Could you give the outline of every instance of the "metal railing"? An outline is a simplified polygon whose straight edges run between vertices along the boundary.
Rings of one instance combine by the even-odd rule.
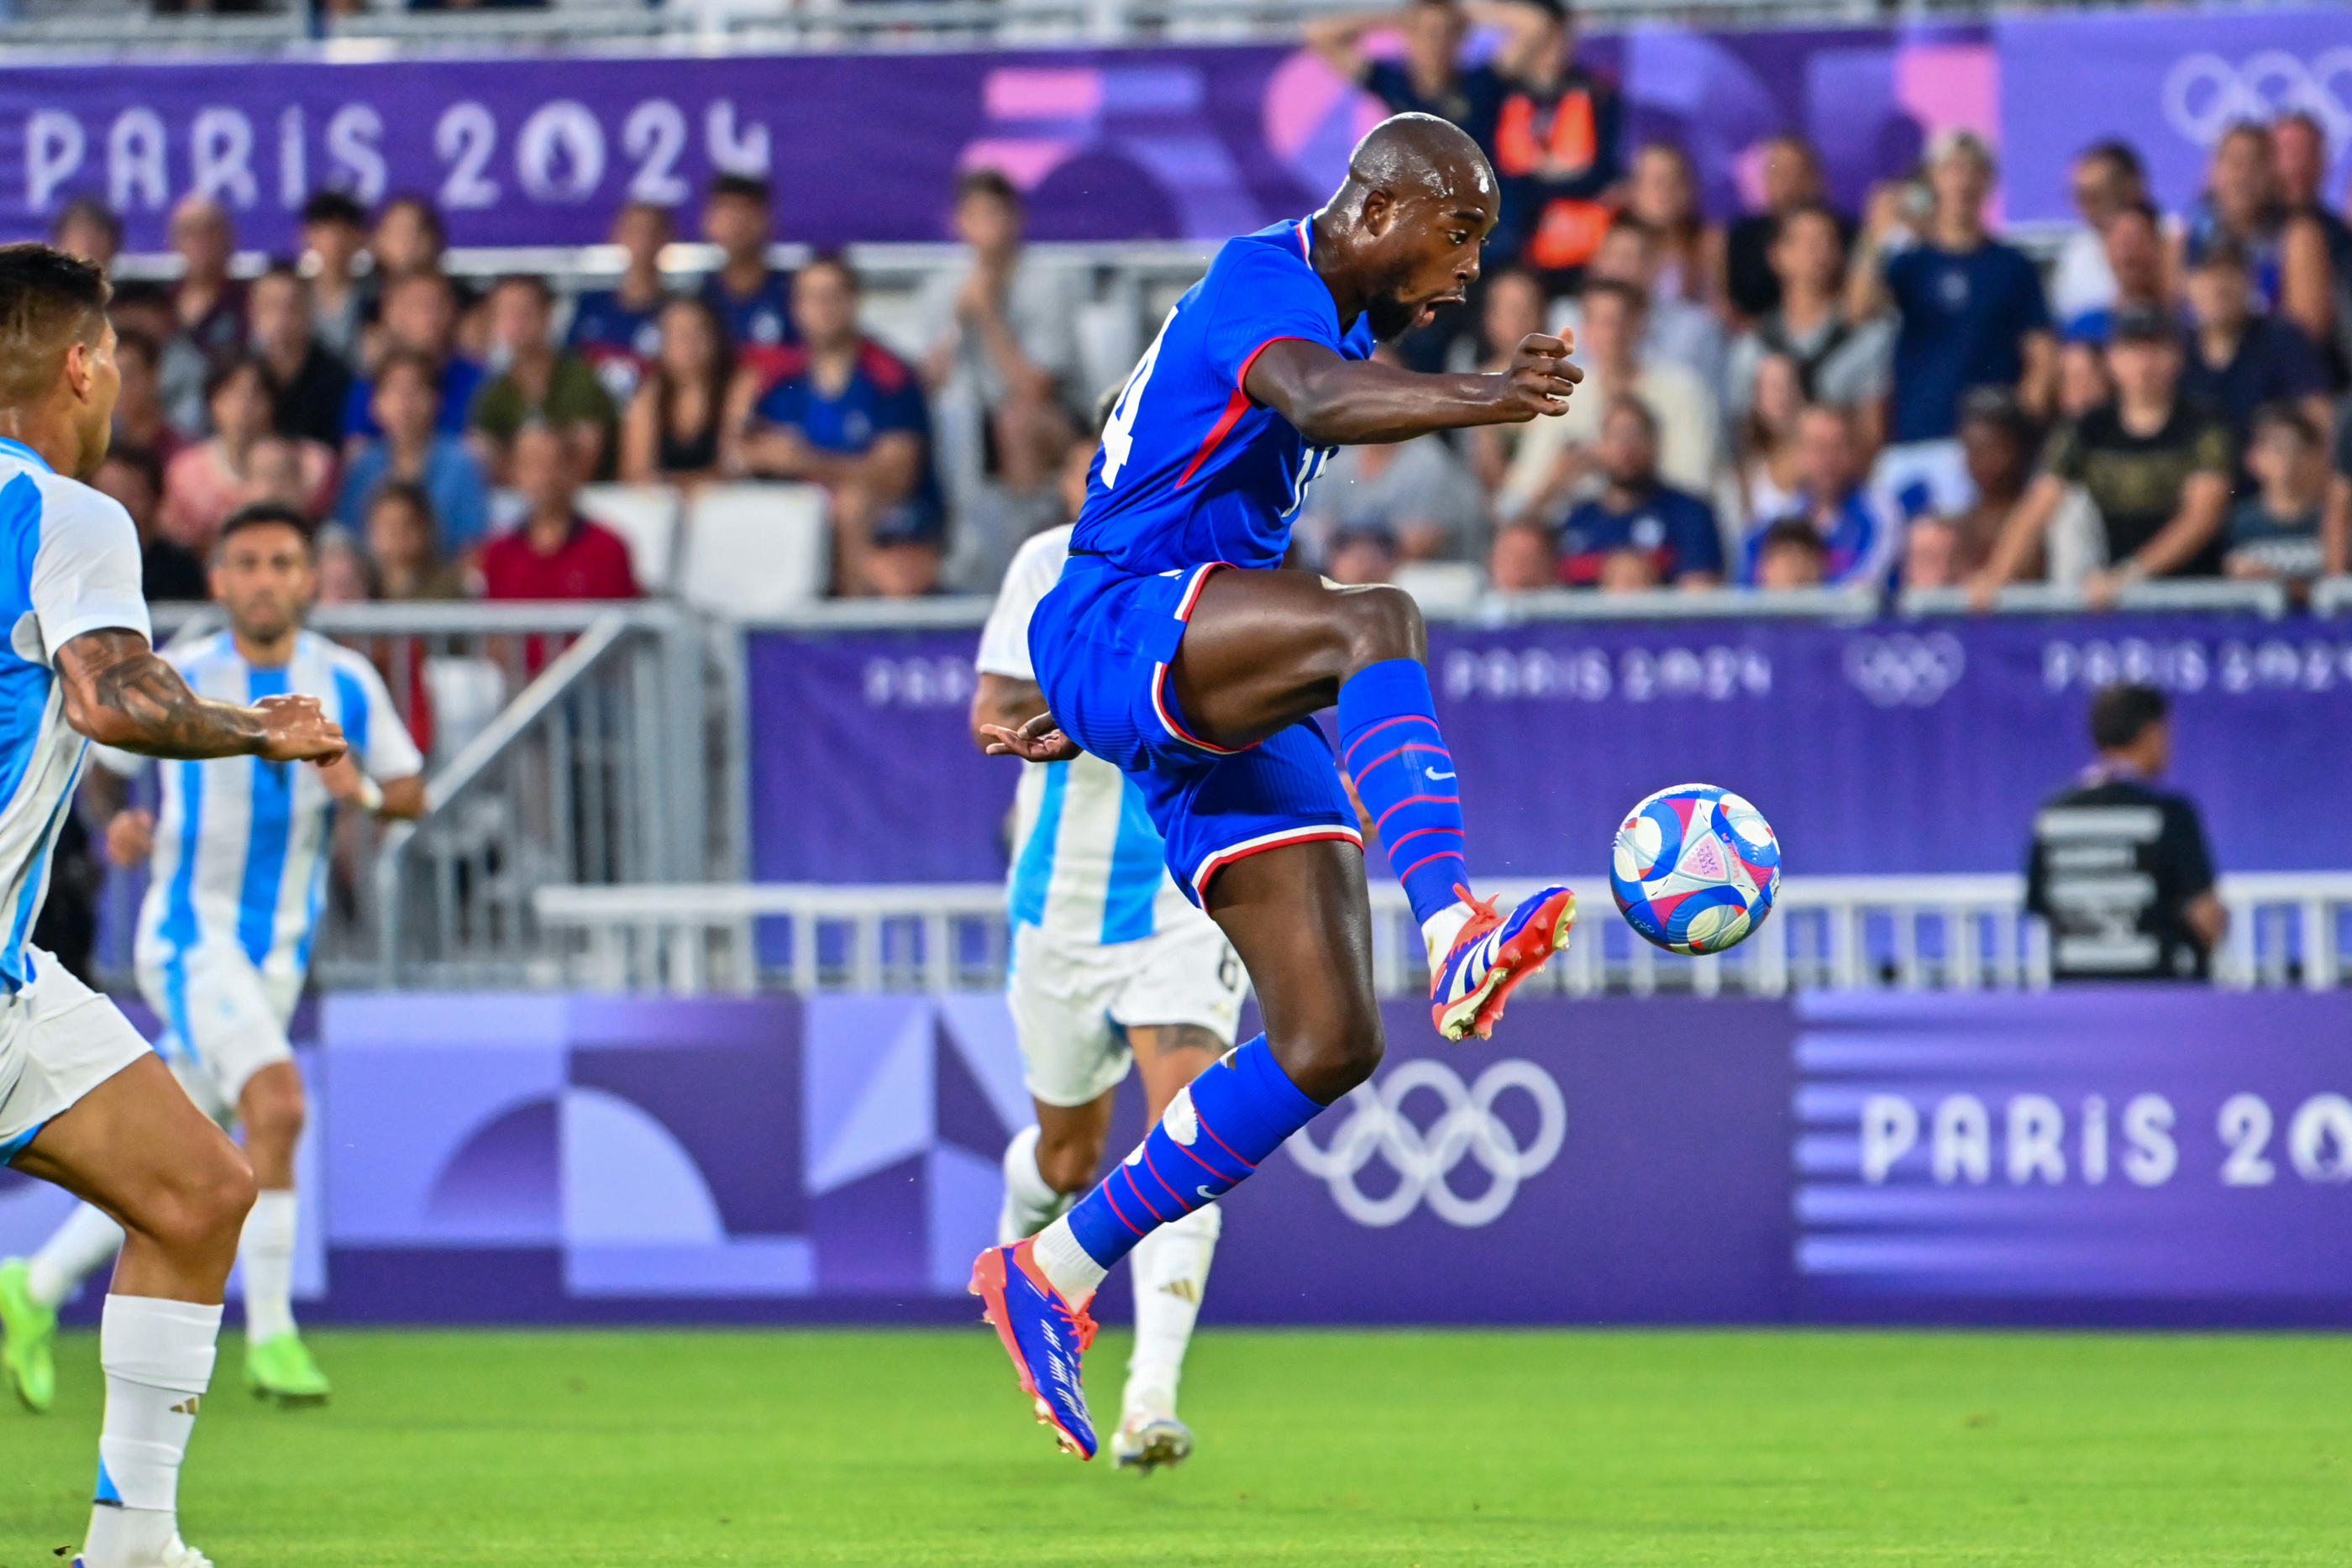
[[[1001,986],[1009,943],[1003,887],[985,883],[842,886],[788,884],[683,887],[543,887],[535,901],[541,927],[553,942],[550,983],[593,990],[671,993],[951,991]],[[1999,875],[1789,877],[1768,924],[1730,954],[1684,959],[1651,946],[1609,912],[1606,878],[1586,879],[1579,936],[1563,958],[1528,983],[1537,990],[1580,996],[1611,993],[1778,996],[1794,989],[1957,990],[2039,988],[2051,983],[2046,930],[2022,912],[2022,878]],[[2352,873],[2253,873],[2223,878],[2218,893],[2231,915],[2231,934],[2216,961],[2216,982],[2230,987],[2334,988],[2352,971]],[[1375,983],[1383,996],[1419,996],[1428,984],[1420,939],[1400,890],[1381,881],[1372,887]],[[1486,889],[1508,900],[1542,883],[1510,881]]]

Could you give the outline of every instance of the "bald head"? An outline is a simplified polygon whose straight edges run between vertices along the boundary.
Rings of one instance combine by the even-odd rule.
[[[1377,190],[1400,200],[1417,196],[1490,209],[1496,201],[1496,180],[1483,152],[1468,134],[1452,122],[1431,114],[1400,113],[1376,126],[1360,140],[1351,153],[1347,177],[1333,204],[1360,204],[1363,196]]]
[[[1426,321],[1436,308],[1461,300],[1467,287],[1477,277],[1480,247],[1500,214],[1496,180],[1478,145],[1456,125],[1433,115],[1407,112],[1376,125],[1354,148],[1345,182],[1316,219],[1317,267],[1341,305],[1343,319],[1360,310],[1370,316],[1375,335],[1385,341]]]

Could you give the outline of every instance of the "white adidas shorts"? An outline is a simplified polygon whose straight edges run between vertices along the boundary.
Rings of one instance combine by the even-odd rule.
[[[36,948],[26,948],[35,978],[26,988],[0,1002],[0,1161],[13,1159],[46,1123],[62,1113],[100,1085],[148,1053],[148,1044],[111,1001],[89,989],[52,955]]]
[[[177,974],[162,966],[141,965],[138,977],[141,992],[167,1027],[155,1047],[205,1113],[225,1125],[233,1121],[243,1088],[262,1068],[294,1059],[285,1029],[301,991],[299,978],[265,976],[238,946],[201,946],[187,953]]]
[[[1042,1103],[1069,1108],[1090,1103],[1128,1076],[1133,1059],[1124,1030],[1131,1027],[1191,1024],[1209,1030],[1226,1046],[1234,1041],[1246,980],[1240,960],[1217,927],[1203,918],[1135,942],[1109,945],[1071,941],[1033,925],[1017,927],[1007,993],[1032,1095]]]

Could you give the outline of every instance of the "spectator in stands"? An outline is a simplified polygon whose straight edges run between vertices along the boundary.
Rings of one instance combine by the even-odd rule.
[[[277,387],[271,423],[278,434],[333,446],[341,439],[342,414],[352,378],[347,364],[314,338],[308,285],[291,267],[276,264],[252,282],[247,302],[252,350],[268,370]]]
[[[1845,314],[1843,293],[1844,261],[1839,220],[1827,207],[1807,204],[1782,214],[1769,254],[1780,299],[1733,343],[1727,364],[1727,411],[1734,419],[1745,419],[1753,403],[1758,369],[1767,356],[1783,358],[1793,371],[1801,399],[1859,411],[1873,434],[1887,388],[1892,330],[1883,319],[1855,322]]]
[[[619,477],[631,484],[667,483],[691,485],[714,477],[719,471],[729,390],[736,371],[732,351],[716,312],[700,298],[671,298],[657,318],[657,352],[632,398],[622,427]]]
[[[1331,538],[1322,573],[1334,582],[1352,586],[1391,582],[1398,561],[1398,541],[1392,534],[1376,525],[1343,528]]]
[[[1392,113],[1421,112],[1448,120],[1468,132],[1492,158],[1496,120],[1509,84],[1493,64],[1464,65],[1459,58],[1472,17],[1457,0],[1410,0],[1401,8],[1309,18],[1303,30],[1303,42],[1338,75],[1379,99]],[[1365,35],[1376,31],[1395,31],[1403,42],[1401,59],[1375,58],[1361,47]]]
[[[1550,530],[1532,522],[1509,523],[1497,529],[1489,552],[1487,569],[1490,587],[1498,593],[1520,593],[1554,588],[1558,585],[1554,539]]]
[[[52,226],[50,239],[56,248],[89,262],[109,273],[124,240],[121,216],[96,197],[84,194],[68,200]]]
[[[1559,567],[1559,580],[1571,586],[1654,587],[1667,582],[1685,588],[1714,587],[1723,581],[1723,545],[1713,508],[1701,498],[1661,483],[1657,469],[1657,419],[1637,396],[1622,395],[1612,400],[1595,452],[1605,486],[1598,496],[1570,509],[1561,530]],[[1622,557],[1631,557],[1640,570],[1630,576]]]
[[[2324,572],[2332,576],[2352,572],[2352,417],[2346,417],[2336,425],[2330,480],[2323,514],[2322,537]]]
[[[781,374],[752,406],[740,438],[739,467],[759,476],[818,484],[827,489],[835,541],[835,592],[858,596],[877,591],[866,563],[874,541],[885,533],[895,538],[926,528],[937,535],[944,522],[930,464],[929,419],[919,381],[911,367],[858,332],[859,278],[845,260],[827,255],[810,261],[794,277],[793,305],[797,342],[780,356]],[[739,389],[750,379],[739,372]]]
[[[1546,302],[1540,287],[1531,274],[1513,267],[1486,277],[1480,303],[1480,344],[1474,350],[1465,342],[1457,346],[1463,351],[1449,368],[1463,371],[1506,372],[1519,344],[1526,337],[1546,331]],[[1483,489],[1491,494],[1500,486],[1528,425],[1522,423],[1478,426],[1464,433],[1473,471]]]
[[[1828,198],[1817,155],[1809,141],[1795,134],[1782,134],[1767,141],[1756,151],[1763,205],[1736,220],[1725,233],[1724,276],[1719,293],[1736,320],[1751,321],[1779,305],[1780,285],[1770,263],[1770,252],[1782,219],[1796,209],[1824,204]],[[1853,225],[1849,218],[1837,214],[1842,253],[1853,244]]]
[[[234,225],[226,208],[210,196],[184,197],[173,212],[169,226],[170,244],[184,264],[184,273],[173,290],[176,327],[215,369],[231,362],[246,351],[245,286],[231,277],[229,270],[236,248]]]
[[[1716,300],[1716,282],[1722,270],[1722,231],[1707,223],[1699,210],[1696,176],[1687,153],[1674,142],[1654,141],[1644,144],[1634,155],[1627,182],[1625,212],[1644,225],[1653,239],[1654,260],[1650,269],[1654,298],[1711,308]]]
[[[303,267],[310,282],[313,336],[349,365],[356,363],[361,353],[363,325],[375,303],[373,287],[360,275],[358,263],[369,246],[366,211],[342,191],[321,191],[310,197],[299,213]]]
[[[2102,325],[2125,300],[2119,295],[2119,277],[2112,264],[2115,242],[2110,226],[2126,211],[2148,208],[2144,163],[2136,149],[2119,139],[2097,141],[2076,157],[2071,172],[2073,199],[2082,223],[2065,231],[2048,284],[2050,312],[2070,339],[2079,336],[2075,324],[2094,316]]]
[[[703,281],[701,295],[719,315],[738,355],[763,366],[770,363],[779,349],[794,341],[792,275],[771,270],[765,258],[773,234],[770,186],[765,180],[747,174],[725,173],[712,180],[702,213],[703,236],[721,251],[721,265]]]
[[[249,481],[244,505],[266,503],[296,511],[314,525],[320,519],[332,497],[331,453],[318,444],[269,433],[254,441],[247,461]],[[329,465],[323,485],[314,483],[312,460],[324,455]]]
[[[1026,506],[1032,528],[1055,503],[1049,487],[1077,428],[1066,403],[1080,367],[1073,307],[1085,294],[1088,281],[1039,257],[1024,245],[1024,211],[1019,193],[1006,176],[992,168],[963,173],[958,183],[952,221],[971,257],[963,271],[936,270],[926,285],[916,309],[920,339],[928,345],[919,365],[932,399],[942,473],[960,505],[970,506],[989,483]],[[1013,543],[1031,528],[1021,528],[992,554],[1009,562]]]
[[[2334,418],[2320,357],[2309,336],[2289,318],[2258,308],[2247,256],[2235,243],[2218,239],[2198,251],[2186,277],[2193,326],[2185,341],[2185,361],[2179,383],[2182,397],[2222,416],[2242,443],[2253,409],[2280,401],[2297,403],[2319,428],[2330,428]]]
[[[2272,126],[2275,173],[2282,206],[2289,217],[2306,216],[2320,228],[2328,255],[2340,305],[2347,277],[2352,275],[2352,225],[2326,204],[2323,188],[2332,163],[2328,134],[2317,117],[2306,109],[2294,109],[2280,116]]]
[[[90,485],[122,506],[137,529],[142,554],[142,597],[151,601],[205,601],[210,597],[206,569],[201,556],[162,533],[158,526],[163,488],[163,468],[152,451],[115,443],[90,478]]]
[[[2209,973],[2210,952],[2227,935],[2228,915],[2214,891],[2217,879],[2199,812],[2188,799],[2154,788],[2171,759],[2168,702],[2160,689],[2144,685],[2116,685],[2100,689],[2090,705],[2090,732],[2100,759],[2071,786],[2048,799],[2036,813],[2028,868],[2026,907],[2050,922],[2052,973],[2055,980],[2203,980]]]
[[[501,454],[525,422],[537,419],[551,424],[573,444],[578,473],[594,479],[608,476],[612,466],[616,409],[595,370],[580,354],[556,349],[552,334],[553,296],[544,277],[520,273],[499,279],[488,298],[493,362],[504,367],[476,392],[469,415],[469,427]]]
[[[368,245],[377,274],[387,282],[421,273],[442,273],[447,230],[440,213],[430,199],[414,193],[392,196],[379,211]]]
[[[1646,360],[1670,361],[1686,367],[1701,379],[1711,395],[1719,398],[1726,367],[1727,347],[1721,323],[1713,311],[1661,288],[1661,236],[1651,226],[1629,213],[1612,222],[1586,269],[1588,280],[1615,280],[1642,291],[1647,306],[1641,352]],[[1573,329],[1579,320],[1575,309],[1564,308],[1557,315],[1560,322]]]
[[[1780,517],[1794,508],[1801,478],[1801,457],[1798,431],[1801,416],[1807,404],[1795,362],[1784,356],[1769,354],[1759,361],[1754,380],[1753,402],[1737,426],[1738,487],[1741,524]]]
[[[551,424],[534,420],[519,430],[512,444],[511,465],[514,484],[530,507],[521,527],[488,543],[479,559],[484,597],[492,600],[632,600],[639,595],[626,545],[618,535],[580,515],[576,504],[579,480],[574,444]]]
[[[270,437],[276,389],[266,366],[257,358],[235,360],[213,373],[205,392],[214,435],[178,453],[166,468],[160,525],[165,534],[198,554],[208,553],[221,521],[239,507],[260,497],[264,482],[276,476],[256,475],[253,460],[257,445]],[[310,515],[316,516],[331,492],[335,465],[332,452],[317,443],[297,443],[293,455],[299,482],[295,486]]]
[[[379,364],[396,350],[422,357],[435,370],[439,395],[436,428],[449,434],[463,434],[475,394],[484,380],[480,366],[454,350],[457,299],[452,282],[437,271],[425,270],[393,277],[385,281],[382,301],[383,351],[378,356]],[[380,433],[372,413],[374,388],[372,378],[356,378],[345,400],[343,423],[346,440],[373,437]]]
[[[156,346],[154,395],[165,420],[183,441],[200,438],[207,430],[204,389],[214,367],[188,337],[180,331],[171,293],[159,284],[129,280],[115,288],[108,311],[119,333],[138,333]]]
[[[1826,581],[1830,560],[1829,547],[1812,524],[1801,517],[1787,517],[1770,525],[1750,541],[1751,585],[1765,591],[1788,591],[1820,587]]]
[[[2079,420],[2113,399],[2116,391],[2108,372],[2105,343],[2070,342],[2061,345],[2056,416],[2060,420]]]
[[[1865,464],[1855,430],[1855,418],[1849,411],[1816,404],[1804,408],[1798,423],[1799,484],[1793,513],[1750,535],[1745,553],[1745,580],[1761,586],[1777,586],[1764,579],[1763,557],[1780,526],[1794,519],[1810,528],[1822,545],[1817,580],[1839,584],[1885,584],[1902,550],[1903,524],[1864,484]]]
[[[2030,413],[2048,410],[2054,391],[2055,347],[2038,272],[2025,254],[1989,236],[1982,213],[1995,170],[1990,151],[1972,132],[1940,135],[1929,148],[1925,166],[1931,194],[1928,215],[1915,236],[1906,228],[1905,186],[1875,192],[1850,283],[1848,310],[1859,321],[1891,307],[1897,318],[1885,450],[1879,461],[1877,485],[1898,500],[1907,517],[1965,505],[1965,469],[1956,435],[1960,401],[1970,387],[2012,386]]]
[[[654,361],[662,346],[659,319],[670,297],[661,269],[660,257],[673,238],[672,217],[667,208],[653,203],[633,201],[623,206],[614,219],[609,240],[625,255],[624,272],[614,287],[582,292],[576,298],[567,339],[568,346],[594,365],[614,400],[624,402],[634,395],[645,368]]]
[[[1444,559],[1475,560],[1484,551],[1486,515],[1486,497],[1476,480],[1443,436],[1424,435],[1402,443],[1342,446],[1328,461],[1307,494],[1300,530],[1308,541],[1324,541],[1327,560],[1336,550],[1336,539],[1344,535],[1377,532],[1387,537],[1390,554],[1412,560]]]
[[[364,528],[375,493],[389,483],[415,485],[429,497],[441,549],[459,557],[480,544],[489,529],[489,482],[479,460],[462,438],[448,433],[440,418],[440,382],[430,360],[411,350],[396,350],[384,358],[372,389],[371,419],[382,434],[360,443],[351,454],[335,514],[343,526],[355,531]]]
[[[1968,506],[1957,511],[1915,519],[1906,530],[1903,580],[1906,588],[1959,588],[1988,566],[2008,519],[2024,494],[2032,475],[2039,431],[2007,388],[1979,388],[1964,400],[1959,433],[1974,497]],[[2041,576],[2041,548],[2038,542],[2018,570],[2027,578]]]
[[[875,525],[863,569],[873,596],[887,599],[925,598],[940,590],[943,553],[940,528],[914,509],[900,507],[885,514]]]
[[[363,551],[348,529],[331,524],[313,536],[313,558],[317,581],[316,602],[326,604],[363,603],[373,598],[373,585]]]
[[[1971,599],[1980,610],[1990,607],[2000,586],[2021,577],[2033,545],[2043,538],[2072,485],[2086,490],[2102,521],[2106,567],[2091,574],[2083,588],[2094,607],[2109,607],[2126,585],[2149,577],[2213,573],[2234,464],[2227,425],[2178,396],[2181,355],[2178,329],[2162,315],[2144,312],[2119,318],[2105,356],[2117,392],[2113,402],[2060,427],[2042,456],[2041,471],[2011,517],[1987,568],[1971,581]]]
[[[366,510],[364,536],[377,596],[387,601],[407,601],[456,600],[465,596],[462,576],[441,550],[431,499],[425,490],[412,482],[393,480],[378,487]]]
[[[137,446],[152,454],[159,464],[167,464],[186,443],[166,417],[159,397],[158,349],[155,340],[133,327],[118,329],[116,355],[121,382],[111,429],[114,444]]]
[[[2229,577],[2305,582],[2322,574],[2322,520],[2329,486],[2328,450],[2323,426],[2315,423],[2303,407],[2289,402],[2264,404],[2252,417],[2246,465],[2258,485],[2257,492],[2236,502],[2229,518],[2223,568]]]
[[[1720,464],[1718,414],[1714,397],[1697,376],[1681,364],[1643,357],[1639,350],[1649,301],[1642,289],[1610,278],[1591,283],[1583,293],[1578,354],[1587,377],[1565,413],[1529,423],[1496,501],[1496,517],[1505,520],[1548,515],[1594,475],[1591,450],[1611,401],[1622,394],[1638,395],[1655,416],[1659,434],[1659,472],[1666,483],[1695,495],[1712,494]]]
[[[2056,314],[2063,341],[2105,345],[2116,316],[2120,312],[2150,308],[2170,312],[2175,308],[2168,277],[2169,259],[2159,214],[2146,200],[2137,198],[2105,216],[2104,228],[2100,232],[2104,304]]]
[[[1509,34],[1497,58],[1511,85],[1498,113],[1493,163],[1504,184],[1503,215],[1494,247],[1538,273],[1550,293],[1576,287],[1613,216],[1608,199],[1623,176],[1621,100],[1615,88],[1576,63],[1576,23],[1567,0],[1529,0],[1497,15]]]
[[[2180,246],[2185,267],[2194,268],[2211,247],[2229,241],[2245,256],[2252,287],[2264,308],[2300,327],[2315,343],[2331,341],[2334,328],[2335,287],[2326,234],[2315,217],[2288,208],[2280,189],[2272,133],[2264,125],[2240,121],[2222,134],[2210,160],[2208,187],[2190,215]]]

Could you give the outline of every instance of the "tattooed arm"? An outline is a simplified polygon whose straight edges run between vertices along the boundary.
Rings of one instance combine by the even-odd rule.
[[[190,689],[176,669],[154,653],[144,635],[116,627],[85,632],[66,643],[55,660],[64,686],[66,717],[74,729],[98,743],[147,755],[190,758],[256,754],[272,761],[306,760],[331,762],[346,749],[341,727],[326,719],[315,697],[271,696],[248,708],[202,697]]]

